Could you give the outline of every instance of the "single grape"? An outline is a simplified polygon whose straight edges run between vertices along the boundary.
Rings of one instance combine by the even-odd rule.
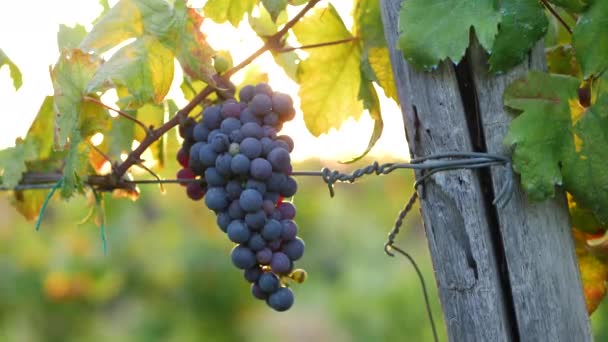
[[[251,286],[251,292],[254,297],[261,300],[266,300],[268,296],[268,294],[263,291],[256,282]]]
[[[270,97],[266,94],[261,94],[257,93],[252,99],[249,103],[248,107],[254,115],[258,116],[262,116],[268,113],[272,110],[272,101]]]
[[[280,197],[281,196],[277,193],[270,191],[268,191],[264,194],[263,199],[265,200],[269,200],[276,204],[278,201]],[[280,216],[280,212],[276,211],[274,212],[278,213]]]
[[[227,230],[228,225],[232,222],[232,219],[227,212],[219,212],[217,216],[217,223],[220,229],[224,232],[228,231]]]
[[[215,161],[217,157],[217,153],[210,144],[205,144],[200,147],[199,154],[199,159],[202,164],[207,167],[215,165]]]
[[[180,137],[186,140],[193,140],[193,130],[195,123],[194,119],[192,118],[187,118],[185,122],[179,126],[179,133]]]
[[[177,160],[182,167],[187,168],[189,167],[189,158],[190,160],[189,153],[189,147],[187,150],[184,145],[178,150],[177,155]]]
[[[263,273],[259,266],[255,266],[253,267],[245,270],[244,273],[244,278],[250,283],[255,283]]]
[[[191,199],[197,201],[202,199],[205,195],[205,191],[203,187],[198,183],[189,183],[186,187],[187,196]]]
[[[178,171],[176,177],[179,179],[188,179],[188,180],[196,178],[194,173],[191,169],[187,168],[183,168]],[[190,182],[180,182],[179,184],[183,186],[187,186]]]
[[[245,215],[245,221],[252,231],[253,230],[257,230],[262,229],[266,222],[266,215],[264,211],[260,210],[254,213],[249,213]]]
[[[241,130],[235,130],[231,132],[229,136],[231,142],[236,143],[237,146],[241,143],[244,138],[244,136]],[[238,153],[238,152],[239,151],[235,152]]]
[[[234,220],[227,226],[227,233],[228,237],[232,242],[239,243],[244,243],[248,241],[251,235],[251,233],[248,228],[246,224],[242,221],[238,220]]]
[[[228,136],[226,134],[220,133],[221,134],[216,134],[210,142],[210,144],[212,148],[216,153],[220,153],[227,152],[229,147],[230,143]]]
[[[224,118],[239,118],[239,117],[241,110],[241,106],[239,103],[235,102],[225,102],[222,107],[221,112]]]
[[[266,242],[263,238],[259,233],[253,233],[250,238],[248,242],[248,246],[252,251],[257,252],[265,248],[266,246]]]
[[[259,285],[260,289],[267,293],[272,293],[276,291],[279,287],[280,283],[278,277],[274,274],[270,272],[264,272],[259,278],[257,284]]]
[[[242,124],[251,123],[255,123],[259,125],[261,124],[263,120],[253,114],[249,108],[244,108],[240,115],[240,120]]]
[[[224,120],[223,120],[220,127],[220,131],[225,134],[228,135],[232,132],[240,129],[242,125],[240,120],[236,118],[232,117],[230,117]]]
[[[261,194],[257,191],[253,189],[245,189],[241,194],[239,200],[240,205],[245,211],[250,212],[256,212],[262,208],[263,198]]]
[[[285,173],[289,166],[291,162],[289,153],[286,149],[280,148],[275,148],[269,152],[267,156],[268,161],[270,162],[274,170]]]
[[[261,265],[266,265],[270,264],[273,255],[272,251],[268,248],[263,248],[263,249],[257,252],[256,254],[256,258],[257,262]]]
[[[291,261],[295,261],[299,259],[303,256],[305,245],[303,241],[299,237],[289,241],[283,244],[281,250]]]
[[[295,218],[296,213],[296,209],[295,207],[292,203],[288,202],[283,202],[282,204],[278,206],[278,209],[281,213],[282,218],[291,220]]]
[[[217,170],[217,172],[227,178],[228,178],[232,175],[231,166],[232,157],[231,155],[227,153],[223,153],[217,157],[215,163],[215,167]]]
[[[252,179],[248,179],[245,185],[246,190],[247,189],[253,189],[258,191],[259,193],[263,195],[266,191],[266,184],[263,182],[256,180]]]
[[[209,130],[201,121],[194,126],[193,133],[193,137],[196,141],[201,142],[206,141],[210,131]]]
[[[212,130],[218,128],[220,126],[222,119],[220,108],[216,106],[210,106],[212,107],[207,107],[203,112],[202,123],[210,130]]]
[[[265,125],[274,126],[279,122],[279,116],[275,113],[271,112],[264,116],[263,122]]]
[[[242,191],[242,187],[240,182],[236,180],[230,180],[226,185],[225,187],[228,198],[232,200],[235,200],[239,198]]]
[[[287,176],[281,173],[275,172],[273,172],[270,178],[266,181],[267,183],[267,187],[268,191],[277,192],[278,192],[283,188],[283,184],[286,182]]]
[[[239,147],[240,152],[252,160],[260,156],[262,152],[262,145],[259,139],[250,137],[246,137],[240,144],[240,149]]]
[[[233,263],[237,268],[242,269],[247,269],[251,268],[256,264],[256,260],[255,253],[248,248],[241,245],[236,245],[233,249],[231,253],[231,258]]]
[[[239,200],[235,200],[230,203],[228,208],[228,212],[231,218],[235,219],[240,219],[244,218],[245,214],[239,203]]]
[[[266,83],[262,83],[264,82],[256,84],[255,89],[255,94],[265,94],[268,96],[272,96],[273,92],[272,88]]]
[[[264,137],[261,139],[260,140],[262,144],[262,156],[267,156],[270,151],[274,148],[273,141],[271,138],[268,137]]]
[[[188,152],[189,156],[190,156],[190,160],[193,160],[200,161],[200,149],[207,143],[203,142],[197,142],[191,146]]]
[[[216,187],[212,187],[207,190],[206,198],[205,196],[205,202],[208,208],[217,212],[224,210],[228,205],[228,200],[224,188]]]
[[[234,156],[231,161],[231,171],[236,174],[241,175],[247,175],[249,172],[250,164],[250,160],[244,155],[239,153]]]
[[[275,203],[269,200],[265,199],[264,198],[263,204],[263,208],[264,212],[268,215],[270,215],[275,211],[276,207],[275,208]]]
[[[294,297],[293,293],[289,288],[285,287],[280,287],[277,291],[270,294],[266,300],[268,305],[275,310],[281,312],[288,310],[292,306],[294,302]]]
[[[223,186],[226,184],[226,180],[223,175],[221,175],[215,167],[210,167],[205,170],[204,177],[205,180],[209,186],[213,186],[214,187],[219,186]]]
[[[260,139],[264,137],[264,133],[263,129],[261,125],[255,122],[249,122],[242,125],[241,129],[240,129],[244,137],[251,137],[255,138]]]
[[[276,239],[278,240],[273,240],[269,242],[267,242],[267,245],[273,252],[278,251],[280,250],[282,242],[280,239]]]
[[[293,111],[293,102],[290,96],[286,94],[278,92],[272,93],[272,105],[273,111],[281,116],[283,116]]]
[[[273,145],[272,149],[279,148],[281,148],[289,152],[290,148],[288,143],[285,141],[278,139],[279,140],[274,140],[272,145]]]
[[[271,140],[276,138],[277,136],[277,131],[274,127],[266,125],[264,127],[263,125],[264,137],[270,138]]]
[[[248,102],[252,99],[255,94],[255,86],[251,85],[245,85],[239,92],[239,97],[240,101],[244,102]]]
[[[281,252],[276,252],[272,254],[272,258],[270,262],[270,266],[273,271],[278,274],[286,274],[290,272],[293,264],[289,258],[285,253]]]
[[[280,222],[274,219],[271,219],[267,221],[262,230],[262,236],[265,240],[269,241],[277,239],[281,236],[282,226]]]
[[[297,237],[298,228],[297,224],[292,220],[282,220],[281,223],[282,224],[281,239],[285,240],[286,241],[292,240]]]
[[[287,151],[291,153],[292,152],[294,147],[294,143],[292,139],[289,136],[285,135],[281,135],[276,138],[279,140],[286,143],[287,145]]]
[[[256,158],[251,162],[250,169],[250,173],[255,179],[262,180],[266,180],[272,177],[272,167],[270,163],[266,159],[260,158]]]
[[[287,177],[285,182],[282,187],[280,192],[281,196],[286,197],[290,197],[294,195],[297,191],[297,183],[293,177]]]

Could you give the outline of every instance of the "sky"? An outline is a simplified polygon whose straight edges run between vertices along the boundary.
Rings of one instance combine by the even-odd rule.
[[[56,35],[60,24],[71,26],[79,23],[90,29],[90,23],[102,9],[97,0],[57,0],[51,1],[37,0],[32,1],[14,1],[0,7],[0,47],[19,67],[23,75],[23,86],[15,92],[6,66],[0,69],[0,102],[4,119],[0,131],[0,148],[12,146],[16,138],[25,135],[45,96],[52,95],[52,86],[48,68],[55,63],[58,57]],[[298,86],[278,67],[267,52],[252,64],[269,74],[269,84],[274,88],[292,95],[297,112],[296,118],[285,125],[282,132],[291,136],[296,144],[291,158],[296,161],[311,158],[318,158],[322,160],[348,160],[365,150],[374,122],[365,112],[358,121],[349,118],[338,130],[333,129],[327,134],[317,137],[312,136],[306,129],[297,97]],[[408,152],[400,110],[395,102],[384,97],[382,90],[378,88],[381,99],[384,128],[383,135],[369,154],[382,162],[408,158]],[[205,20],[202,29],[207,35],[209,44],[216,50],[230,50],[236,64],[262,45],[262,41],[249,30],[245,20],[236,30],[229,23],[218,24]],[[175,78],[168,97],[175,99],[178,105],[185,105],[186,101],[178,88],[182,73],[176,66]],[[351,12],[350,1],[332,1],[343,15],[346,26],[350,27],[352,23],[347,14]],[[243,77],[243,71],[233,76],[232,81],[237,85]],[[112,105],[115,98],[110,95],[101,99],[107,104]],[[195,5],[200,5],[205,1],[196,1]]]

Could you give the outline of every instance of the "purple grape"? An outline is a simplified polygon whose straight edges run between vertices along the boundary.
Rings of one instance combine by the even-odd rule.
[[[263,265],[267,265],[271,262],[273,255],[272,251],[268,248],[264,248],[256,253],[256,259],[259,264]]]
[[[265,125],[274,126],[279,122],[279,116],[275,113],[271,112],[264,116],[263,122]]]
[[[215,163],[215,167],[217,170],[217,172],[227,178],[231,176],[232,171],[231,170],[231,165],[232,157],[231,155],[227,153],[223,153],[217,157]]]
[[[283,244],[281,250],[291,261],[295,261],[299,259],[303,256],[305,245],[303,241],[299,238],[296,238]]]
[[[220,124],[221,124],[222,120],[221,112],[219,108],[215,106],[210,106],[212,107],[207,107],[203,112],[202,122],[209,130],[213,130],[214,129],[219,128]]]
[[[266,181],[267,183],[267,189],[268,191],[279,192],[283,186],[283,185],[286,181],[287,177],[283,173],[273,172],[270,178]]]
[[[208,189],[205,197],[205,202],[208,208],[217,212],[224,210],[228,205],[228,200],[224,188],[217,187],[213,187]]]
[[[225,185],[226,181],[226,179],[219,173],[215,167],[210,167],[205,170],[204,176],[205,180],[209,186],[221,186]]]
[[[223,105],[221,111],[222,114],[224,118],[238,118],[240,114],[241,110],[241,106],[239,103],[235,102],[230,102],[226,101]]]
[[[226,185],[225,187],[228,198],[232,200],[235,200],[239,198],[242,191],[242,187],[240,182],[236,180],[230,180]]]
[[[278,207],[278,209],[281,213],[282,218],[291,220],[295,218],[296,213],[296,209],[294,205],[292,203],[288,202],[282,202]]]
[[[272,88],[266,83],[257,83],[255,87],[255,94],[265,94],[270,97],[271,95],[272,97],[273,92]]]
[[[274,219],[271,219],[267,221],[262,230],[262,236],[265,240],[269,241],[277,239],[281,236],[282,226],[280,222]]]
[[[247,175],[249,172],[250,164],[250,160],[244,155],[239,153],[234,156],[231,161],[231,171],[236,174],[241,175]]]
[[[228,135],[232,132],[240,129],[242,125],[240,120],[236,118],[230,117],[224,120],[223,120],[220,127],[220,131],[225,134]]]
[[[186,192],[188,197],[193,200],[197,201],[202,199],[205,195],[205,191],[203,187],[198,183],[189,183],[186,187]]]
[[[298,230],[298,227],[296,223],[292,220],[282,220],[281,223],[282,224],[281,239],[285,240],[286,241],[292,240],[296,238]]]
[[[256,190],[261,194],[263,195],[266,191],[266,184],[260,181],[252,179],[248,179],[245,185],[246,190],[247,189],[252,189]]]
[[[270,163],[266,159],[260,158],[256,158],[251,162],[250,167],[250,173],[255,179],[264,180],[271,178],[272,174],[272,167]]]
[[[259,278],[257,283],[262,291],[266,292],[267,293],[272,293],[276,291],[279,287],[280,283],[278,277],[274,274],[270,272],[264,272]]]
[[[287,149],[288,152],[292,152],[294,147],[294,143],[292,139],[289,136],[285,135],[281,135],[276,138],[279,140],[286,143],[288,148]]]
[[[243,124],[244,125],[240,129],[244,137],[251,137],[259,139],[263,138],[264,134],[264,133],[263,129],[261,125],[255,122],[250,122]]]
[[[272,110],[272,102],[271,98],[267,95],[262,93],[263,94],[257,93],[251,100],[248,104],[248,107],[254,115],[258,116],[262,116],[268,113]]]
[[[262,123],[262,120],[258,117],[254,115],[253,114],[249,108],[246,108],[241,112],[240,116],[240,120],[242,124],[251,123],[255,123],[259,125]]]
[[[286,94],[278,92],[275,92],[272,96],[272,105],[273,111],[281,116],[290,113],[293,109],[293,102],[290,96]]]
[[[229,135],[230,140],[234,143],[240,144],[244,138],[244,136],[241,130],[233,130]]]
[[[291,161],[290,156],[288,151],[282,148],[275,148],[267,154],[267,159],[271,164],[274,170],[285,173],[290,165]]]
[[[262,210],[261,210],[254,213],[249,213],[245,215],[245,220],[246,224],[250,227],[251,230],[257,230],[262,229],[266,222],[266,213]]]
[[[217,153],[210,144],[205,144],[200,147],[199,154],[199,159],[202,164],[203,165],[207,167],[215,165],[215,161],[217,157]]]
[[[253,283],[257,282],[257,281],[263,272],[258,266],[257,266],[244,270],[244,277],[249,283]]]
[[[239,203],[239,200],[234,200],[229,204],[228,208],[228,212],[231,218],[237,220],[235,219],[240,219],[244,218],[245,214]]]
[[[239,98],[241,102],[248,102],[252,99],[255,94],[255,86],[251,85],[245,85],[239,92]]]
[[[254,283],[251,287],[251,292],[254,297],[261,300],[266,300],[268,295],[268,294],[263,291],[259,286],[258,284]]]
[[[240,144],[239,148],[240,152],[252,160],[260,156],[262,152],[262,145],[259,139],[250,137],[246,137]]]
[[[220,229],[224,232],[226,232],[228,226],[232,220],[227,212],[220,212],[217,216],[217,223]]]
[[[197,141],[199,142],[206,141],[209,133],[210,132],[208,128],[201,122],[200,122],[194,126],[193,133],[193,138]]]
[[[297,191],[297,183],[293,177],[287,177],[287,178],[280,191],[281,196],[286,197],[290,197],[294,195]]]
[[[288,310],[292,306],[294,302],[294,297],[293,293],[289,288],[285,287],[281,287],[275,292],[271,293],[268,297],[266,301],[268,306],[269,306],[275,310],[281,312]]]
[[[270,266],[273,271],[278,274],[286,274],[290,272],[292,268],[292,262],[286,254],[282,252],[276,252],[272,254],[272,258],[270,262]]]
[[[248,246],[252,251],[257,252],[265,248],[266,246],[266,242],[263,238],[259,233],[255,233],[253,234],[252,234],[248,242]]]
[[[227,226],[227,233],[228,237],[232,242],[239,243],[244,243],[248,241],[251,235],[251,233],[248,228],[246,224],[242,221],[238,220],[234,220]]]
[[[237,268],[245,270],[253,267],[256,263],[256,258],[254,253],[248,248],[241,245],[236,245],[232,250],[231,254],[231,258],[233,263]]]
[[[245,211],[250,212],[256,212],[262,208],[263,198],[261,194],[257,191],[253,189],[245,189],[241,194],[239,200],[240,205]]]

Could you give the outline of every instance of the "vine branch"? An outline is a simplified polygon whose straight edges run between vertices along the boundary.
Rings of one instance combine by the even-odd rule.
[[[213,92],[217,90],[216,86],[208,85],[189,102],[186,106],[181,109],[168,121],[161,126],[155,129],[148,130],[145,138],[141,141],[139,146],[128,154],[127,158],[115,168],[114,177],[120,179],[132,166],[142,162],[141,155],[146,149],[171,129],[181,123],[197,105]],[[279,44],[286,33],[310,10],[321,0],[310,0],[302,10],[298,13],[276,33],[268,38],[264,45],[239,64],[225,72],[220,78],[226,80],[239,71],[265,52],[270,50]]]
[[[296,47],[292,47],[280,48],[273,49],[273,51],[280,53],[284,53],[289,52],[296,50],[300,50],[316,48],[328,46],[341,44],[357,40],[360,38],[356,36],[352,37],[351,37],[339,40],[314,44],[300,46]]]
[[[544,7],[548,9],[551,13],[564,27],[571,35],[573,33],[571,28],[555,9],[552,5],[547,2],[547,0],[541,0],[542,3]]]
[[[150,128],[146,126],[143,122],[137,119],[136,117],[132,116],[121,110],[110,106],[105,104],[101,101],[95,98],[88,96],[84,96],[84,100],[95,103],[103,107],[116,113],[120,116],[125,118],[133,122],[141,127],[145,132],[149,132]]]

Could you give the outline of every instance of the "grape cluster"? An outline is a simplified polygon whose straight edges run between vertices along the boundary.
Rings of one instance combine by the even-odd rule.
[[[290,137],[278,134],[285,122],[293,119],[295,113],[292,100],[288,95],[273,91],[269,85],[261,83],[254,86],[248,85],[239,91],[239,102],[230,98],[221,104],[204,108],[200,122],[189,119],[180,126],[180,135],[185,139],[177,155],[177,160],[183,167],[176,176],[181,179],[201,179],[201,181],[185,183],[187,195],[194,200],[204,199],[207,207],[217,214],[217,225],[236,244],[231,253],[232,262],[238,268],[244,270],[244,277],[250,283],[253,296],[266,302],[270,307],[278,311],[290,309],[295,299],[285,280],[290,278],[298,281],[305,273],[301,270],[294,270],[294,262],[302,257],[304,250],[304,243],[297,235],[298,228],[294,220],[296,213],[295,205],[283,200],[294,195],[297,190],[297,183],[290,175],[292,171],[290,153],[295,145]]]

